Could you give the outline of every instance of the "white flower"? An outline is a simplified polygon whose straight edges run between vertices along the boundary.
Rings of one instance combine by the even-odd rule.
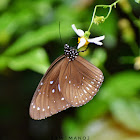
[[[98,45],[102,45],[103,43],[99,41],[101,41],[106,37],[104,35],[102,36],[89,39],[90,32],[86,31],[85,33],[83,30],[79,29],[78,30],[74,24],[73,23],[72,27],[75,32],[80,38],[77,39],[79,40],[78,43],[79,43],[77,48],[79,49],[80,48],[89,44],[90,43],[94,43]]]

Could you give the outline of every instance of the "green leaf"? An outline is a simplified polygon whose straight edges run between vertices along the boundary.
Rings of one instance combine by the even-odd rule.
[[[118,100],[114,100],[111,105],[111,107],[110,105],[111,111],[115,119],[123,124],[128,128],[133,130],[138,131],[140,132],[140,100],[136,99],[127,100],[121,99],[116,99]]]
[[[59,38],[59,34],[57,33],[59,33],[57,24],[52,24],[50,25],[44,26],[39,29],[36,31],[31,31],[25,34],[20,38],[4,52],[4,55],[12,55],[10,56],[18,54],[30,49],[31,48],[36,46],[41,45],[57,38]],[[69,29],[63,30],[64,31],[60,33],[66,33],[66,36],[70,36],[71,33],[69,33],[70,27]],[[66,24],[65,25],[66,27]]]
[[[129,98],[136,95],[140,89],[140,74],[139,72],[131,71],[126,71],[119,73],[115,75],[112,75],[109,79],[105,79],[105,82],[103,84],[101,90],[100,88],[101,95],[100,93],[98,97],[103,100],[107,102],[111,102],[114,99],[122,97],[127,98]]]
[[[36,31],[32,31],[25,34],[20,38],[12,45],[4,52],[4,55],[15,55],[22,52],[27,50],[35,46],[40,45],[54,38],[55,36],[56,38],[56,31],[53,30],[53,29],[55,25],[51,25],[49,26],[44,26],[40,28],[40,29]]]
[[[45,50],[42,48],[37,48],[33,50],[22,55],[18,56],[12,58],[8,65],[10,69],[11,68],[13,70],[17,71],[21,71],[26,69],[30,69],[32,70],[40,73],[43,74],[45,73],[50,64],[48,59],[48,55],[47,57]]]
[[[108,111],[108,107],[106,103],[102,101],[96,100],[96,98],[94,99],[84,106],[81,107],[77,109],[77,115],[78,119],[82,124],[87,123],[87,122],[92,120],[98,117],[103,115]]]

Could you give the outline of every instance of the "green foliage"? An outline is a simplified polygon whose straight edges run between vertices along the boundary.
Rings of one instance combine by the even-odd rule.
[[[81,135],[81,125],[78,124],[80,123],[76,123],[78,122],[74,119],[68,118],[66,118],[64,122],[64,124],[62,128],[65,135],[68,136],[77,136]]]
[[[55,29],[55,26],[53,25],[49,26],[44,26],[42,27],[38,30],[29,32],[20,37],[16,42],[7,49],[4,53],[4,55],[15,55],[19,53],[21,53],[25,51],[30,49],[32,47],[36,46],[41,45],[46,42],[51,40],[55,39],[57,34],[56,35],[57,30],[53,30]]]
[[[115,101],[111,103],[110,108],[111,106],[111,111],[113,115],[116,120],[123,124],[130,129],[133,130],[140,132],[140,108],[139,110],[140,104],[140,100],[132,98],[128,100],[123,100],[125,99],[121,98],[119,99],[113,100]]]
[[[48,63],[49,61],[47,56],[46,53],[43,48],[37,48],[33,50],[28,52],[28,53],[14,57],[10,60],[9,59],[8,67],[16,71],[21,71],[26,69],[30,69],[34,71],[36,71],[43,74],[45,73],[47,68],[48,68],[50,64]]]
[[[140,0],[135,0],[136,3],[140,3]]]
[[[137,95],[139,90],[140,90],[140,73],[131,71],[124,71],[126,72],[122,72],[112,76],[104,83],[102,88],[101,90],[102,94],[98,95],[101,97],[98,97],[108,102],[112,102],[114,99],[122,97],[126,98],[130,98]]]
[[[77,115],[79,123],[81,124],[81,123],[85,125],[86,124],[92,120],[97,118],[105,114],[106,114],[106,113],[108,109],[108,104],[107,106],[106,102],[101,101],[97,99],[96,98],[95,96],[94,99],[95,97],[94,101],[90,102],[86,105],[82,107],[80,107],[77,111]]]

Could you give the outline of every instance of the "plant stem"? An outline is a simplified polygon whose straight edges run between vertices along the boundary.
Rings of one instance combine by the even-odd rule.
[[[118,0],[110,5],[97,5],[95,6],[92,18],[90,25],[88,29],[89,32],[91,28],[91,27],[94,22],[94,19],[97,8],[101,7],[105,8],[109,8],[109,11],[106,17],[104,18],[107,19],[108,18],[111,12],[113,6],[117,6],[115,5],[121,0]]]

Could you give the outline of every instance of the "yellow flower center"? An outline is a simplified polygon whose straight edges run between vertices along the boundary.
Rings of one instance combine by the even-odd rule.
[[[87,39],[87,37],[86,39],[83,35],[82,37],[78,37],[78,45],[83,37],[86,41],[87,42],[83,45],[86,46],[89,44],[89,43]]]

